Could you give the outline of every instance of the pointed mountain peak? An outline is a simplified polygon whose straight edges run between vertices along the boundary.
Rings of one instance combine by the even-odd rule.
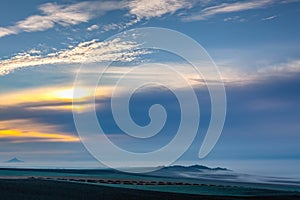
[[[16,163],[25,162],[23,161],[18,159],[18,158],[15,157],[5,162],[12,163]]]

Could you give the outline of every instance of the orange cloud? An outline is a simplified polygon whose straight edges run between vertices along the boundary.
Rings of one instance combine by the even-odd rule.
[[[34,141],[34,142],[38,141],[49,142],[77,142],[79,141],[79,137],[64,133],[60,133],[59,128],[59,127],[53,125],[49,125],[35,122],[31,120],[25,119],[27,120],[21,119],[23,120],[11,120],[1,121],[0,124],[0,138],[5,138],[10,139],[15,143],[27,141],[28,142]]]
[[[7,93],[3,93],[0,95],[6,97],[0,99],[0,108],[11,107],[23,107],[27,110],[41,110],[46,112],[48,110],[54,110],[59,111],[64,110],[82,112],[91,108],[87,100],[94,96],[94,89],[86,86],[76,90],[76,94],[73,94],[73,88],[70,86],[61,87],[46,87],[16,91]],[[28,142],[78,142],[79,138],[71,134],[62,132],[61,126],[50,124],[37,122],[32,119],[12,119],[8,120],[0,120],[0,139],[8,139],[11,143]],[[109,90],[101,88],[101,91],[96,89],[96,96],[100,98],[107,95]],[[73,100],[76,100],[76,105],[72,104]]]
[[[23,140],[26,139],[30,141],[32,139],[37,139],[39,140],[38,141],[51,142],[78,142],[79,140],[79,138],[77,137],[63,134],[45,133],[35,132],[31,131],[17,130],[0,130],[0,138],[5,138],[16,139],[16,142],[18,142],[18,139],[21,139],[21,141],[25,141]],[[37,140],[33,140],[36,141],[37,141]]]
[[[73,94],[74,90],[72,86],[66,87],[49,87],[37,88],[28,90],[24,90],[1,94],[6,98],[1,98],[0,103],[0,107],[13,106],[26,106],[30,109],[38,109],[61,110],[71,110],[73,109],[77,111],[83,111],[91,108],[86,101],[94,96],[94,89],[89,87],[83,87],[76,89],[76,93]],[[110,89],[101,87],[101,90],[97,89],[95,93],[97,97],[104,97],[109,95]],[[72,105],[73,100],[76,100],[76,105]]]

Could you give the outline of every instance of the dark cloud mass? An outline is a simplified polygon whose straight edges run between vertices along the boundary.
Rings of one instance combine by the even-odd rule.
[[[296,73],[283,76],[269,77],[253,83],[236,85],[232,84],[226,85],[227,99],[227,116],[224,128],[223,133],[218,144],[209,157],[247,158],[256,157],[272,158],[283,156],[297,157],[300,153],[297,144],[299,144],[299,133],[300,127],[299,123],[300,115],[300,73]],[[148,111],[151,105],[158,103],[162,104],[165,108],[168,114],[168,118],[164,127],[159,134],[152,138],[145,141],[127,136],[123,140],[111,139],[116,143],[122,147],[131,151],[138,152],[146,152],[161,147],[167,143],[176,133],[180,119],[179,104],[175,97],[170,91],[160,88],[147,90],[141,90],[134,94],[130,103],[130,109],[133,120],[140,125],[147,125],[149,121]],[[73,118],[71,110],[62,110],[44,109],[43,107],[49,107],[67,104],[60,102],[50,103],[36,103],[5,107],[2,107],[0,111],[0,121],[15,119],[29,119],[40,123],[58,126],[60,131],[69,134],[76,134]],[[208,125],[210,117],[210,103],[208,91],[204,89],[196,89],[200,104],[201,114],[199,133],[194,143],[182,159],[190,159],[197,156],[198,150]],[[110,99],[97,99],[98,107],[97,112],[101,126],[107,134],[124,134],[121,130],[115,123],[113,119],[110,107]],[[8,143],[3,138],[0,143]],[[46,144],[43,149],[47,148]],[[19,144],[21,148],[23,144]]]

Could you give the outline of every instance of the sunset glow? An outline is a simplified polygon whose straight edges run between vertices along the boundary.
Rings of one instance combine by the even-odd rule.
[[[37,132],[28,131],[20,130],[0,130],[0,138],[6,138],[15,139],[15,141],[16,143],[26,141],[26,142],[30,142],[31,139],[33,141],[31,142],[36,142],[37,140],[40,142],[78,142],[79,140],[79,138],[78,137],[62,134],[43,133]]]
[[[77,88],[75,93],[73,88],[67,88],[69,89],[64,89],[56,91],[50,92],[50,96],[53,95],[53,99],[60,99],[68,101],[72,101],[73,99],[80,100],[81,100],[88,97],[92,95],[91,89],[83,88]]]

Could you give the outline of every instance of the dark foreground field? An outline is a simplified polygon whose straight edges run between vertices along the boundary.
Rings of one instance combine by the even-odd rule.
[[[300,199],[300,196],[284,196],[242,197],[233,197],[225,196],[227,197],[217,196],[207,196],[183,194],[173,193],[159,192],[136,190],[131,189],[110,187],[77,183],[67,182],[62,182],[50,180],[26,179],[2,179],[0,182],[0,199],[6,199],[13,200],[18,199],[29,200],[41,199],[46,200],[55,199],[53,200],[68,199],[72,200],[95,199],[156,199],[154,200],[161,199]]]

